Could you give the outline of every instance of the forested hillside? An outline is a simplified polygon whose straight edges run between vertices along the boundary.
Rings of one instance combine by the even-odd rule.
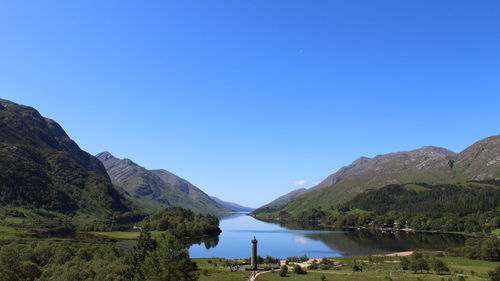
[[[379,189],[371,190],[360,194],[337,208],[322,209],[318,208],[311,208],[295,213],[289,213],[281,210],[276,216],[271,216],[267,218],[288,222],[314,222],[337,227],[406,229],[417,230],[472,232],[480,232],[489,233],[495,229],[500,228],[500,181],[487,181],[485,182],[470,182],[459,184],[446,184],[440,185],[418,184],[390,185]],[[265,218],[267,213],[257,213],[258,217]]]
[[[500,136],[492,136],[477,142],[457,154],[443,148],[429,146],[414,150],[378,155],[372,158],[362,157],[328,177],[319,184],[306,192],[290,201],[277,206],[265,206],[253,213],[264,213],[277,215],[281,211],[296,213],[312,208],[323,208],[338,207],[366,190],[380,188],[392,184],[404,184],[414,182],[430,184],[452,184],[469,181],[479,181],[500,179]]]

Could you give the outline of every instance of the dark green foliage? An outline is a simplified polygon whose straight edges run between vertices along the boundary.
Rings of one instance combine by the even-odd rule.
[[[402,269],[404,270],[408,270],[409,268],[410,262],[408,258],[406,257],[401,257],[400,260],[400,264]]]
[[[274,264],[279,263],[280,260],[277,258],[276,258],[270,256],[266,256],[267,257],[263,258],[263,261],[261,262],[269,264]]]
[[[352,266],[352,270],[355,272],[357,272],[362,271],[362,267],[356,263]]]
[[[315,208],[307,208],[309,209],[300,212],[295,215],[294,218],[295,220],[304,222],[307,221],[318,221],[324,217],[325,217],[326,213],[322,211]]]
[[[500,240],[494,237],[489,237],[491,238],[486,238],[482,239],[478,238],[470,238],[466,240],[466,245],[459,254],[463,255],[471,259],[478,259],[496,261],[500,261]]]
[[[34,280],[40,276],[41,272],[39,267],[31,261],[25,261],[21,260],[18,252],[14,248],[8,247],[3,247],[0,251],[0,281],[10,281],[14,280],[25,281],[29,281]]]
[[[399,185],[392,185],[380,189],[368,191],[358,195],[341,207],[338,211],[334,210],[322,219],[322,223],[342,227],[360,227],[409,228],[420,230],[480,232],[489,233],[492,229],[497,228],[500,215],[500,209],[497,209],[500,204],[500,181],[490,181],[482,183],[471,183],[460,185],[429,185],[425,184]]]
[[[143,271],[145,274],[146,280],[171,281],[194,281],[198,280],[197,265],[190,260],[188,251],[177,240],[173,235],[167,234],[166,236],[159,240],[157,248],[148,255],[145,260],[143,266]]]
[[[306,256],[308,255],[305,255],[303,256],[287,257],[286,262],[287,260],[287,263],[293,262],[300,263],[308,261],[310,259]]]
[[[293,272],[296,274],[307,274],[307,271],[300,266],[301,265],[296,264],[294,265],[293,266]]]
[[[423,190],[408,188],[409,185],[390,185],[380,189],[374,190],[370,190],[358,195],[351,200],[344,204],[344,208],[354,209],[355,208],[374,212],[377,215],[385,214],[390,211],[432,212],[448,212],[462,216],[474,213],[484,213],[491,210],[495,210],[500,204],[500,181],[493,181],[481,186],[475,185],[471,187],[451,184],[443,185],[415,184]]]
[[[430,268],[429,261],[420,253],[415,253],[411,256],[410,260],[409,269],[413,271],[416,274],[418,270],[422,274],[424,270],[428,272],[429,272]]]
[[[488,272],[488,274],[490,281],[500,281],[500,266],[497,267],[493,270]]]
[[[122,281],[129,281],[172,280],[181,281],[193,281],[198,280],[197,265],[190,260],[188,251],[170,232],[157,241],[152,239],[148,230],[143,228],[132,251],[128,255],[125,268],[122,272]],[[217,267],[216,262],[213,267]]]
[[[282,277],[286,277],[288,272],[288,266],[284,265],[282,266],[281,266],[279,274]]]
[[[145,275],[143,269],[143,265],[146,258],[151,252],[155,250],[157,246],[157,242],[151,238],[150,232],[147,228],[143,228],[138,238],[137,237],[137,242],[134,246],[127,260],[127,266],[122,273],[123,277],[123,280],[132,281],[145,281]]]
[[[169,207],[148,217],[141,222],[141,225],[146,228],[153,230],[164,231],[168,231],[178,238],[194,237],[207,236],[212,236],[220,234],[219,221],[216,216],[210,215],[195,214],[193,211],[179,207]]]
[[[433,271],[434,270],[437,274],[441,275],[440,274],[446,273],[450,271],[447,265],[442,260],[438,259],[434,258],[436,259],[431,260],[430,265]]]
[[[0,253],[0,281],[29,280],[52,281],[80,280],[99,281],[110,281],[119,280],[121,271],[123,267],[124,253],[121,249],[117,248],[112,245],[102,244],[91,244],[76,242],[66,242],[45,241],[41,242],[34,242],[23,244],[14,243],[2,246]]]

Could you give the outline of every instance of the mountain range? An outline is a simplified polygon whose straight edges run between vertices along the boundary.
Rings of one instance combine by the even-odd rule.
[[[34,108],[17,104],[0,98],[0,203],[4,205],[43,209],[71,215],[83,214],[91,214],[95,216],[107,216],[129,212],[133,210],[132,205],[114,187],[102,163],[92,155],[80,149],[78,145],[69,137],[58,123],[53,120],[44,117]]]
[[[247,207],[240,205],[236,203],[224,201],[216,197],[212,196],[211,197],[212,199],[218,203],[231,210],[235,212],[251,212],[255,210],[254,208]]]
[[[414,150],[378,155],[372,158],[364,157],[359,158],[347,166],[343,167],[336,172],[330,175],[317,185],[306,190],[301,190],[299,196],[293,196],[295,191],[290,194],[283,196],[260,208],[256,212],[260,213],[285,211],[294,213],[312,207],[320,207],[325,208],[334,207],[346,202],[355,196],[369,189],[381,188],[390,184],[400,184],[418,182],[432,184],[465,182],[500,178],[500,135],[489,137],[475,143],[458,154],[444,148],[427,146]]]
[[[232,211],[213,199],[208,195],[188,181],[162,169],[157,169],[149,170],[137,164],[129,159],[121,159],[114,157],[110,152],[102,152],[96,155],[96,156],[103,164],[113,183],[123,189],[126,193],[130,197],[141,206],[147,209],[154,211],[170,206],[180,206],[201,213],[209,213],[214,214],[228,212]]]
[[[129,159],[119,159],[107,152],[99,153],[96,157],[82,150],[66,133],[56,121],[43,117],[35,108],[18,104],[4,99],[0,99],[0,206],[8,206],[12,208],[37,209],[82,218],[113,218],[141,216],[145,213],[153,212],[168,206],[178,206],[190,209],[199,213],[219,214],[250,209],[235,204],[212,198],[188,181],[162,169],[150,170],[140,166]]]

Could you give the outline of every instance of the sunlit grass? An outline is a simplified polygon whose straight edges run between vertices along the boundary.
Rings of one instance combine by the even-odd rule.
[[[140,232],[136,231],[132,232],[126,231],[113,231],[109,232],[88,232],[94,235],[98,235],[119,240],[134,240],[139,236]],[[154,237],[162,237],[160,236],[166,232],[160,231],[152,231],[150,232],[153,238]]]

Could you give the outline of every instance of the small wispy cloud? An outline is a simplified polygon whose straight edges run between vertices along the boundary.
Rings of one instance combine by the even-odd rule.
[[[296,186],[303,186],[307,184],[308,183],[307,180],[297,180],[293,182],[293,185]]]

